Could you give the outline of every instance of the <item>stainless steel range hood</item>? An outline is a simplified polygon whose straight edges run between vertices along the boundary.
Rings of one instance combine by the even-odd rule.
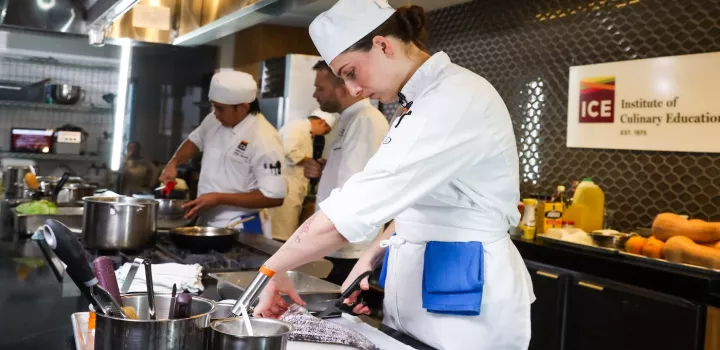
[[[91,41],[95,39],[102,41],[105,35],[112,38],[128,38],[136,41],[191,46],[205,44],[261,23],[307,27],[314,17],[331,7],[338,0],[0,0],[0,26],[11,26],[30,29],[91,36]],[[413,4],[422,6],[428,11],[465,2],[471,0],[412,0]],[[408,0],[389,0],[390,4],[397,7],[408,4]]]
[[[201,26],[194,26],[188,17],[181,18],[181,34],[172,43],[176,45],[193,46],[209,42],[269,20],[304,8],[309,5],[318,2],[318,0],[245,0],[234,1],[212,0],[204,0]]]
[[[0,0],[0,25],[23,29],[84,35],[94,28],[104,31],[109,26],[140,0]]]
[[[202,9],[202,15],[194,18],[185,15],[185,10],[180,18],[181,22],[178,27],[179,35],[172,44],[189,46],[203,44],[253,26],[260,23],[306,27],[317,15],[333,6],[337,0],[183,0],[183,2],[192,2],[193,6],[182,6],[185,8]],[[395,7],[406,5],[410,3],[421,6],[427,11],[460,4],[472,0],[389,0],[390,4]]]

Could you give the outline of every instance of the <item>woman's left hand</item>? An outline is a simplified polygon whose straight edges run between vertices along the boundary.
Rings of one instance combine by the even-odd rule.
[[[209,194],[204,194],[193,200],[187,203],[182,206],[183,209],[188,209],[188,211],[185,215],[185,218],[188,219],[193,217],[197,215],[202,210],[206,209],[211,208],[218,205],[219,201],[219,193],[207,193]]]
[[[277,273],[262,291],[260,297],[259,302],[253,313],[254,316],[278,319],[290,306],[281,295],[281,293],[287,294],[290,299],[295,303],[304,306],[305,302],[301,298],[287,273]]]

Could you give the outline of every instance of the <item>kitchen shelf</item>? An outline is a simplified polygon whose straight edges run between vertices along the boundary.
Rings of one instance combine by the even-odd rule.
[[[37,102],[20,101],[0,100],[0,107],[21,108],[26,108],[61,111],[81,112],[100,113],[107,113],[112,111],[112,108],[108,106],[80,105],[71,105],[49,104]]]
[[[82,59],[79,57],[65,58],[61,60],[51,56],[44,57],[23,53],[9,51],[0,54],[0,59],[8,62],[43,65],[44,66],[50,65],[58,67],[68,68],[93,69],[111,71],[117,71],[119,68],[119,60],[115,59]]]
[[[61,154],[39,153],[10,152],[9,152],[0,152],[0,157],[5,158],[35,159],[40,160],[54,160],[77,161],[107,162],[109,157],[86,155]]]

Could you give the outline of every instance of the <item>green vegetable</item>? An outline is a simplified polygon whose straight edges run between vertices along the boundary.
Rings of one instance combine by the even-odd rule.
[[[31,215],[44,214],[57,214],[58,210],[56,204],[52,202],[45,200],[41,200],[39,201],[34,201],[22,204],[17,207],[16,210],[19,214]]]

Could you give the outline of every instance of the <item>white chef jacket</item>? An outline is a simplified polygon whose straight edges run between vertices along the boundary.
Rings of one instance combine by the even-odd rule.
[[[317,201],[319,203],[327,199],[333,189],[341,187],[353,175],[361,171],[379,147],[388,131],[388,122],[386,117],[376,108],[371,104],[369,99],[363,99],[346,108],[340,115],[338,120],[333,128],[336,136],[332,139],[328,148],[327,162],[324,169],[318,186]]]
[[[212,113],[187,137],[203,152],[201,171],[198,188],[198,196],[208,193],[246,193],[259,189],[267,198],[284,198],[287,193],[287,185],[285,177],[285,168],[281,138],[277,131],[265,118],[261,113],[248,116],[232,128],[224,127]],[[223,227],[242,216],[259,212],[259,210],[222,205],[208,210],[201,214],[200,223],[216,227]]]
[[[329,198],[319,205],[340,233],[351,242],[361,241],[375,234],[379,226],[395,217],[396,236],[384,242],[390,246],[385,287],[384,316],[383,323],[409,334],[438,349],[463,349],[469,344],[480,350],[527,348],[530,337],[530,305],[535,299],[529,274],[519,253],[509,238],[508,229],[519,221],[520,214],[516,205],[519,199],[519,164],[512,124],[508,111],[497,91],[483,78],[452,63],[446,53],[440,52],[434,55],[416,71],[400,93],[412,104],[405,115],[393,119],[387,136],[364,170],[352,176],[341,189],[334,190]],[[483,242],[483,290],[480,316],[439,315],[424,310],[422,294],[426,244],[430,241],[463,242]]]
[[[280,129],[279,133],[282,139],[287,172],[288,192],[282,206],[270,209],[272,237],[276,239],[287,240],[292,235],[299,225],[299,218],[302,211],[302,205],[308,190],[309,179],[304,176],[304,165],[298,165],[303,159],[312,157],[313,148],[311,130],[311,122],[307,119],[289,121]]]
[[[317,202],[322,202],[328,197],[333,189],[342,187],[349,178],[362,170],[381,144],[389,128],[387,118],[376,108],[371,104],[369,99],[364,99],[355,103],[343,111],[333,129],[336,135],[330,142],[326,164],[318,185]],[[380,230],[378,229],[372,234],[367,235],[364,240],[360,240],[337,251],[328,255],[329,257],[356,259],[360,257]]]
[[[401,91],[407,101],[411,101],[410,114],[393,120],[388,134],[378,151],[368,163],[364,170],[352,176],[341,189],[334,190],[329,198],[319,205],[341,234],[351,242],[362,241],[375,234],[380,226],[394,218],[399,232],[401,226],[408,232],[413,232],[413,239],[425,241],[489,241],[502,238],[510,228],[518,223],[520,216],[517,206],[519,199],[519,165],[514,133],[509,113],[499,94],[485,79],[463,68],[453,64],[445,53],[441,52],[432,56],[411,78]],[[453,234],[445,234],[442,227],[451,227]],[[438,230],[427,230],[427,226],[437,226]]]

